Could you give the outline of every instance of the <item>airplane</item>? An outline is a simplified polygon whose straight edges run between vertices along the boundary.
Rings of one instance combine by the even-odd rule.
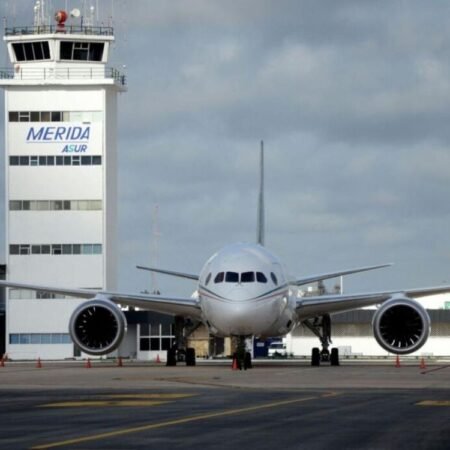
[[[332,294],[309,296],[298,296],[299,287],[333,278],[387,267],[392,264],[374,265],[313,275],[292,279],[288,276],[280,259],[264,246],[265,237],[264,224],[264,149],[261,141],[260,160],[260,179],[257,220],[257,243],[235,243],[224,247],[208,259],[198,275],[151,267],[137,266],[137,268],[195,281],[197,285],[196,295],[189,297],[179,297],[91,290],[29,284],[11,281],[0,281],[0,286],[39,291],[87,299],[74,310],[69,322],[69,332],[73,341],[84,353],[95,356],[109,354],[118,348],[125,335],[127,326],[126,319],[119,305],[130,306],[174,316],[176,340],[181,348],[190,324],[203,323],[212,335],[222,337],[228,336],[237,338],[239,350],[245,352],[245,339],[249,337],[263,338],[284,336],[302,324],[318,337],[321,348],[313,347],[311,355],[311,364],[318,367],[322,361],[339,366],[339,353],[337,348],[329,349],[331,342],[331,315],[365,307],[377,305],[372,324],[374,336],[381,347],[391,353],[399,355],[412,353],[424,345],[430,334],[430,319],[426,310],[415,298],[450,291],[450,285],[415,289],[405,289],[356,294]],[[195,350],[189,347],[185,351],[186,365],[195,365]],[[167,365],[176,365],[176,347],[168,350]],[[243,360],[247,367],[252,367],[248,351]]]

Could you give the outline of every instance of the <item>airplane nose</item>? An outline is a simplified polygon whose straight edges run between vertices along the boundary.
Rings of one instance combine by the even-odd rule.
[[[237,301],[241,301],[250,299],[251,298],[251,294],[248,289],[242,286],[238,285],[230,290],[229,295],[230,299]]]

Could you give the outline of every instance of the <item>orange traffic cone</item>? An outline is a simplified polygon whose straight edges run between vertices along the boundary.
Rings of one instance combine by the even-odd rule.
[[[155,360],[156,363],[161,363],[160,357],[158,353]]]
[[[42,368],[42,365],[40,357],[38,357],[36,364],[36,368]]]
[[[85,368],[90,368],[92,367],[91,363],[90,358],[88,358],[85,364]]]
[[[233,357],[232,368],[232,370],[239,370],[238,362],[237,357]]]
[[[396,358],[396,362],[395,366],[396,368],[400,368],[401,367],[399,355],[397,355]]]
[[[422,357],[420,364],[420,369],[425,369],[427,368],[424,358]]]
[[[123,365],[122,357],[119,356],[118,358],[117,365],[118,367],[122,367]]]

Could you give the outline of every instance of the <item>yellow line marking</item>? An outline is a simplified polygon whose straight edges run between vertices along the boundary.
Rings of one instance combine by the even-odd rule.
[[[178,399],[192,397],[199,394],[179,393],[139,393],[137,394],[114,394],[103,396],[106,398],[120,398],[151,399],[165,399],[169,400],[174,399]]]
[[[416,405],[421,406],[439,406],[450,407],[450,401],[446,400],[436,401],[430,400],[426,400],[424,401],[423,401],[416,403]]]
[[[259,405],[247,407],[202,414],[194,416],[170,420],[163,422],[150,424],[129,428],[77,438],[31,447],[35,450],[43,450],[52,448],[78,444],[91,441],[120,436],[128,434],[140,432],[167,427],[169,426],[182,424],[209,419],[246,413],[260,410],[269,409],[292,404],[310,401],[324,397],[324,395],[319,396],[313,396],[293,399],[275,402]]]
[[[142,393],[140,394],[116,394],[99,396],[99,399],[93,400],[88,399],[84,400],[58,402],[39,405],[39,407],[48,408],[68,408],[91,407],[128,407],[151,406],[155,406],[168,403],[175,400],[194,396],[198,394],[176,393]]]

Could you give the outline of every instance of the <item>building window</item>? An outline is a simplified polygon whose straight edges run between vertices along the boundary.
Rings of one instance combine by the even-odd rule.
[[[34,155],[30,156],[10,156],[9,159],[10,166],[54,166],[56,157],[56,165],[60,166],[64,165],[69,166],[80,166],[101,165],[102,157],[98,155],[81,156],[77,155],[67,156],[43,156]]]
[[[22,255],[29,255],[30,253],[30,245],[26,245],[24,244],[19,246],[19,254]]]
[[[31,345],[40,344],[72,344],[72,341],[70,335],[66,333],[14,333],[9,335],[9,343],[12,344],[20,345],[20,344],[24,345],[33,344]]]
[[[174,342],[175,338],[173,331],[173,324],[140,324],[140,338],[139,347],[140,351],[156,351],[167,350],[171,348]]]
[[[10,112],[9,113],[9,121],[12,122],[18,122],[19,120],[19,113],[14,111]]]
[[[102,255],[102,244],[35,244],[31,245],[27,244],[11,244],[9,247],[9,254],[12,255]]]
[[[101,112],[97,111],[10,111],[8,115],[9,118],[9,122],[74,122],[81,123],[101,122],[103,117]]]
[[[10,200],[9,204],[10,206],[10,210],[12,211],[21,210],[22,208],[22,203],[23,202],[19,201]]]
[[[57,294],[40,291],[35,291],[19,289],[15,289],[11,288],[9,291],[9,298],[16,300],[23,300],[46,299],[63,299],[68,297],[61,294]]]

